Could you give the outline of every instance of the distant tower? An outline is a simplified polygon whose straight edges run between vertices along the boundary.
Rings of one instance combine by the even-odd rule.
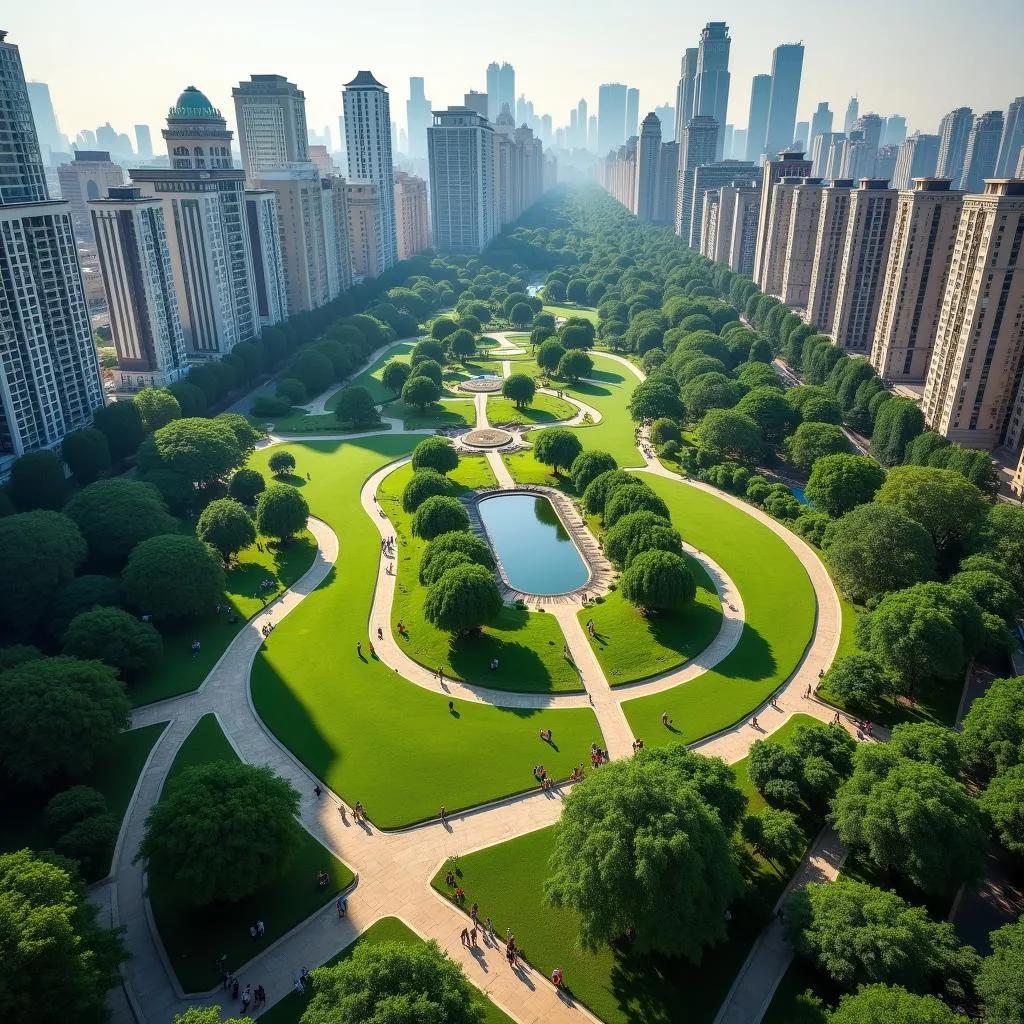
[[[89,201],[105,197],[109,188],[120,185],[124,182],[124,175],[120,165],[111,161],[109,152],[77,150],[71,163],[59,165],[57,171],[62,197],[69,202],[77,238],[90,243],[95,243],[90,215],[87,205]]]
[[[661,123],[653,111],[645,116],[640,130],[637,166],[636,201],[637,206],[636,215],[642,222],[653,223],[658,219],[659,211],[660,162],[662,145]]]
[[[409,158],[420,159],[427,157],[426,132],[432,121],[431,105],[424,92],[424,79],[420,77],[410,77],[410,95],[406,104],[407,112]],[[488,92],[488,104],[490,109],[491,98]]]
[[[494,125],[501,111],[501,87],[500,83],[501,67],[497,62],[492,62],[486,68],[486,90],[488,97],[488,118]],[[510,111],[515,108],[510,106]]]
[[[771,159],[781,152],[790,148],[795,139],[795,126],[804,53],[803,44],[781,44],[773,52],[771,79],[771,88],[765,144],[765,151]],[[803,143],[809,149],[808,140],[804,138]]]
[[[69,147],[67,141],[61,133],[47,83],[29,82],[27,86],[28,95],[39,144],[44,156],[48,158],[52,153],[67,152]]]
[[[598,133],[599,153],[603,156],[622,145],[625,140],[626,108],[627,90],[626,86],[618,83],[606,83],[599,87],[598,114]]]
[[[895,170],[892,179],[892,187],[901,190],[912,188],[915,178],[930,178],[936,176],[940,139],[939,135],[929,135],[915,134],[903,142],[899,149]]]
[[[833,120],[833,114],[827,102],[820,102],[811,119],[810,126],[809,139],[805,140],[807,152],[813,153],[815,139],[820,135],[832,132]]]
[[[994,176],[1003,130],[1003,112],[995,109],[975,118],[971,129],[964,161],[964,170],[960,185],[962,189],[970,193],[981,193],[984,188],[984,180]]]
[[[686,48],[681,64],[681,76],[677,87],[676,106],[676,116],[674,137],[676,141],[681,141],[683,128],[694,114],[694,101],[696,86],[696,76],[698,48]]]
[[[136,140],[136,148],[139,159],[144,160],[151,160],[153,156],[152,140],[149,126],[145,124],[136,124],[134,128]]]
[[[770,75],[763,74],[753,76],[746,142],[746,157],[748,161],[757,163],[764,152],[770,103],[772,80]]]
[[[891,114],[886,121],[886,127],[881,140],[881,145],[891,145],[900,146],[906,140],[907,134],[907,125],[905,116],[897,114]]]
[[[715,154],[720,133],[718,124],[713,117],[698,116],[691,119],[683,129],[683,136],[680,141],[676,217],[676,232],[688,245],[691,233],[692,221],[695,212],[693,208],[693,188],[696,168],[715,162]]]
[[[499,100],[498,113],[506,104],[512,112],[516,110],[516,97],[515,74],[513,66],[506,62],[501,65],[498,82],[499,94]]]
[[[626,119],[625,128],[626,138],[634,136],[638,134],[639,113],[639,90],[635,88],[628,88],[626,102]]]
[[[280,75],[252,75],[250,81],[244,81],[232,90],[235,108],[238,143],[246,176],[251,180],[259,178],[262,172],[283,167],[289,164],[309,162],[308,141],[304,94],[299,88]]]
[[[939,127],[940,144],[938,158],[937,175],[942,178],[949,178],[956,185],[962,177],[968,143],[973,123],[973,113],[970,107],[961,107],[951,111],[942,118]]]
[[[675,108],[667,104],[655,107],[655,113],[661,124],[663,144],[675,141]]]
[[[844,120],[844,134],[848,135],[859,115],[859,103],[857,97],[853,95],[848,104]]]
[[[1014,177],[1016,166],[1024,148],[1024,96],[1014,99],[1010,104],[1006,115],[1003,136],[997,160],[995,176],[1001,178]]]
[[[727,24],[723,22],[708,22],[701,33],[698,50],[694,107],[695,114],[714,117],[723,130],[727,122],[730,76],[728,69],[731,42]],[[724,131],[720,131],[715,156],[717,161],[722,158],[724,143]]]
[[[755,258],[754,281],[763,289],[763,276],[765,272],[766,255],[769,227],[773,220],[772,209],[775,197],[774,184],[783,178],[804,178],[810,176],[812,164],[810,160],[804,159],[804,152],[783,152],[775,159],[768,159],[762,167],[762,190],[761,201],[762,205],[758,230],[757,251]]]

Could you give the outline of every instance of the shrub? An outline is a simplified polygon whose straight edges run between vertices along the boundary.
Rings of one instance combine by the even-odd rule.
[[[467,511],[456,498],[446,495],[435,495],[426,499],[417,509],[413,516],[412,529],[415,536],[430,540],[444,533],[469,530],[469,519]]]

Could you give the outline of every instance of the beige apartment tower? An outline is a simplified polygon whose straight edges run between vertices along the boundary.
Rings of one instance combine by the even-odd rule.
[[[404,260],[429,248],[431,243],[428,187],[425,179],[400,171],[396,171],[394,178],[396,228],[399,260]]]
[[[784,178],[793,177],[804,178],[812,173],[812,161],[804,159],[803,151],[781,152],[777,159],[765,161],[762,171],[762,190],[757,245],[755,256],[754,279],[762,291],[769,292],[764,283],[764,278],[769,225],[772,221],[772,207],[775,197],[774,184]]]
[[[983,194],[965,195],[940,315],[937,333],[921,406],[929,426],[951,440],[967,446],[988,449],[1001,445],[1017,453],[1024,437],[1024,403],[1021,392],[1021,378],[1024,367],[1024,262],[1021,258],[1024,241],[1024,179],[988,179]]]
[[[804,316],[805,322],[816,327],[819,332],[828,334],[834,320],[841,265],[848,223],[853,182],[847,179],[835,179],[831,186],[822,190],[821,207],[807,302]]]
[[[772,185],[774,196],[768,208],[768,219],[764,229],[766,233],[763,248],[763,258],[760,288],[765,294],[781,297],[782,281],[789,237],[790,218],[795,190],[802,179],[798,177],[783,177]]]
[[[950,190],[950,179],[916,178],[912,190],[900,191],[878,319],[871,355],[871,363],[885,380],[900,383],[917,383],[925,380],[936,334],[963,201],[963,192]]]
[[[349,181],[346,186],[350,242],[353,276],[357,279],[376,276],[383,271],[381,206],[378,191],[374,183],[367,181]]]
[[[822,202],[823,186],[820,178],[804,178],[792,191],[788,238],[779,295],[783,303],[793,309],[805,310],[809,300],[811,277],[815,258]]]

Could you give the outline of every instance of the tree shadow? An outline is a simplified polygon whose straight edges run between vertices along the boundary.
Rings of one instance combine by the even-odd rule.
[[[449,663],[458,676],[470,684],[511,691],[546,692],[551,690],[551,675],[537,652],[522,643],[505,640],[484,630],[475,637],[465,637],[453,640],[449,647]],[[494,659],[498,664],[497,670],[489,668]]]
[[[771,677],[777,672],[777,663],[771,646],[755,628],[745,622],[740,639],[733,651],[715,666],[715,671],[726,678],[737,678],[757,681]]]

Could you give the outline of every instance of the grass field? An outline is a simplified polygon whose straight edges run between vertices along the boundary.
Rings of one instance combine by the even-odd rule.
[[[389,475],[378,491],[379,503],[396,527],[399,552],[398,581],[391,619],[397,637],[397,621],[403,621],[407,632],[400,639],[408,655],[431,670],[443,665],[446,675],[480,685],[520,692],[579,692],[582,688],[578,675],[563,653],[565,640],[556,618],[548,614],[504,606],[495,624],[487,626],[480,637],[455,640],[426,621],[422,611],[426,590],[418,581],[418,568],[426,543],[411,534],[411,516],[401,509],[401,494],[413,471],[409,464]],[[487,460],[481,456],[462,457],[458,468],[449,476],[463,492],[496,484]],[[499,660],[499,669],[491,672],[489,665],[494,657]]]
[[[197,689],[248,619],[304,574],[312,564],[316,553],[316,544],[311,534],[304,530],[283,548],[271,547],[267,538],[259,537],[262,552],[254,545],[240,552],[233,567],[226,573],[226,587],[222,603],[223,609],[218,615],[212,610],[202,618],[194,618],[162,628],[165,652],[156,669],[146,677],[131,683],[127,692],[134,706],[140,706]],[[263,590],[260,584],[267,579],[275,580],[275,588]],[[198,640],[202,646],[198,654],[193,652],[192,643]],[[232,610],[237,622],[229,622]]]
[[[513,423],[532,424],[548,424],[553,422],[571,419],[577,414],[577,408],[554,395],[537,394],[530,405],[522,409],[517,408],[511,400],[499,397],[488,398],[487,413],[489,422],[493,425]]]
[[[808,576],[794,553],[779,536],[740,509],[707,492],[676,481],[650,475],[644,478],[668,505],[673,522],[686,540],[715,560],[737,585],[745,606],[745,625],[737,647],[712,670],[668,692],[625,702],[623,708],[635,734],[649,743],[690,742],[737,722],[761,702],[795,670],[813,633],[816,601]],[[675,731],[669,732],[660,723],[660,715],[667,710],[674,721]]]
[[[567,318],[576,316],[590,320],[596,327],[598,320],[598,313],[596,307],[578,306],[572,303],[566,302],[562,304],[544,304],[543,311],[558,317],[563,317]]]
[[[416,342],[411,340],[396,344],[348,383],[348,386],[357,386],[366,388],[370,393],[375,403],[379,404],[391,400],[395,397],[393,393],[384,388],[380,381],[385,364],[392,359],[402,362],[408,362],[411,351]],[[328,410],[333,411],[337,405],[340,392],[330,398],[326,403]]]
[[[371,820],[384,827],[393,827],[434,816],[442,802],[452,811],[534,787],[531,768],[537,761],[539,728],[553,728],[561,749],[543,748],[553,774],[564,778],[601,734],[590,709],[547,711],[508,710],[455,700],[455,713],[449,713],[447,697],[410,684],[375,660],[361,661],[355,655],[356,640],[365,641],[379,554],[379,534],[359,503],[360,483],[383,465],[410,451],[418,439],[395,434],[349,441],[323,441],[289,445],[302,471],[311,471],[311,481],[298,480],[313,512],[335,527],[341,547],[338,563],[318,590],[307,598],[274,630],[254,664],[251,686],[256,709],[281,741],[316,774],[351,803],[362,799]],[[270,451],[259,451],[250,460],[253,467],[265,469]],[[484,769],[481,755],[492,755]]]
[[[475,406],[472,398],[447,400],[443,402],[431,404],[421,411],[418,406],[412,406],[400,401],[389,404],[383,410],[384,415],[401,419],[405,430],[434,429],[442,427],[452,427],[471,426],[475,424]]]
[[[411,945],[424,941],[398,918],[388,917],[379,920],[372,925],[351,944],[323,965],[327,967],[349,959],[358,946],[394,942]],[[298,1024],[313,994],[313,987],[307,986],[306,993],[302,995],[292,992],[259,1016],[262,1024]],[[474,987],[474,1001],[484,1009],[484,1024],[513,1024],[512,1020],[482,993]]]
[[[222,977],[218,962],[221,954],[227,954],[226,969],[234,970],[333,899],[337,893],[352,883],[354,877],[349,869],[303,829],[301,846],[278,880],[236,904],[212,904],[202,908],[187,907],[179,893],[156,876],[149,877],[149,894],[153,914],[171,964],[185,992],[202,992],[214,986]],[[197,724],[181,747],[168,775],[164,792],[168,792],[183,771],[199,764],[221,761],[237,761],[237,756],[213,715],[205,715]],[[248,928],[260,918],[265,922],[266,934],[262,939],[251,940]],[[315,879],[321,869],[330,874],[330,886],[321,890]],[[253,808],[253,828],[258,828],[259,808]]]

